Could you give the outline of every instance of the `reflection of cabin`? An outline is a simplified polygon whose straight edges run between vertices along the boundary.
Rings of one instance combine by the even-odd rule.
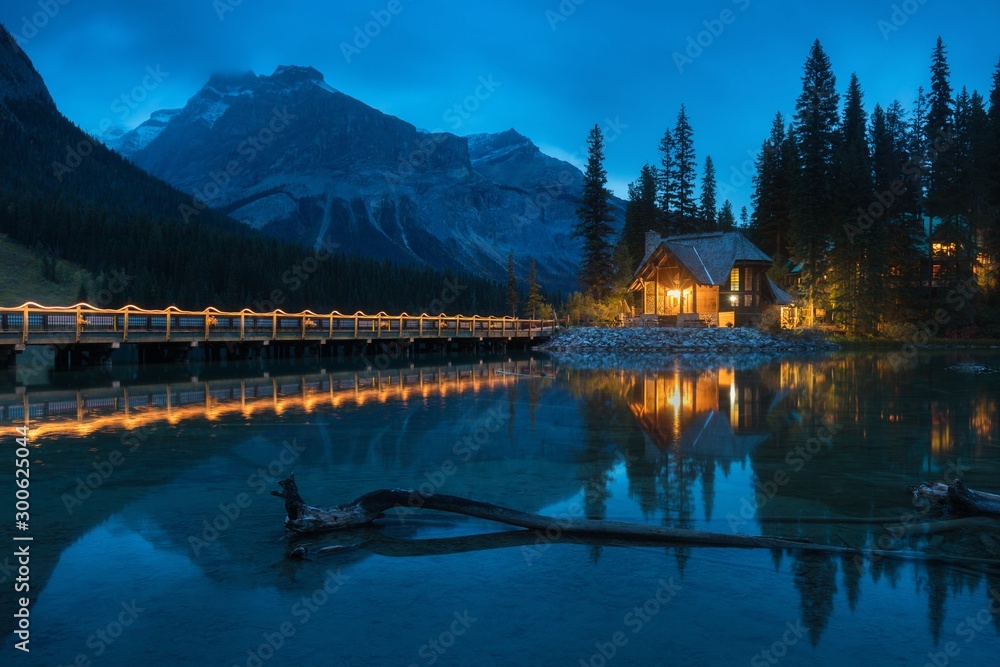
[[[679,371],[642,376],[628,396],[629,406],[644,431],[660,449],[677,448],[684,454],[712,458],[722,461],[741,461],[757,446],[767,438],[765,419],[771,397],[758,380],[748,378],[740,383],[741,374],[729,369],[721,368],[697,373]]]
[[[743,325],[756,323],[766,305],[791,305],[793,297],[779,287],[765,275],[771,264],[771,259],[739,232],[718,232],[662,237],[654,232],[646,232],[645,257],[631,280],[630,290],[641,293],[639,313],[646,319],[654,319],[660,324],[681,326],[691,322],[713,325]]]

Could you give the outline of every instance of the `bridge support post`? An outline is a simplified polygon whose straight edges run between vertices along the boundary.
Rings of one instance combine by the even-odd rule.
[[[177,343],[179,344],[167,343],[155,343],[153,344],[140,344],[137,349],[139,365],[144,365],[156,363],[185,362],[188,360],[191,348],[189,344]]]
[[[0,347],[0,371],[9,370],[14,368],[16,364],[16,350],[12,347]]]
[[[57,347],[55,351],[54,364],[54,371],[63,371],[72,369],[73,357],[72,350],[68,347]]]

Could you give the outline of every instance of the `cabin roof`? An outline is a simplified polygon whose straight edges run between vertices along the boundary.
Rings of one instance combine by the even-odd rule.
[[[767,282],[774,296],[774,301],[775,305],[791,305],[795,300],[795,296],[781,289],[774,281],[767,277]]]
[[[727,282],[730,273],[736,262],[751,262],[770,263],[771,259],[741,233],[733,231],[678,235],[662,238],[658,246],[646,256],[632,278],[633,283],[643,274],[652,260],[666,250],[675,256],[680,264],[702,285],[721,285]]]

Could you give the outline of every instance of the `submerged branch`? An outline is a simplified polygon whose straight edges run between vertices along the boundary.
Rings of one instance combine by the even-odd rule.
[[[757,548],[785,549],[836,554],[851,554],[868,557],[898,556],[898,551],[869,550],[816,543],[803,539],[723,533],[612,521],[583,519],[562,519],[524,512],[492,504],[444,494],[426,494],[406,489],[382,489],[365,494],[349,503],[330,508],[321,508],[308,505],[302,499],[293,476],[279,482],[283,491],[271,493],[285,500],[287,515],[285,525],[288,532],[295,535],[307,535],[367,525],[384,516],[384,512],[395,507],[444,511],[490,520],[534,531],[532,539],[539,540],[539,533],[547,542],[572,537],[608,540],[752,549]],[[309,548],[303,545],[292,548],[288,556],[304,558]]]
[[[957,481],[950,486],[940,482],[932,484],[924,483],[913,489],[913,493],[916,498],[924,499],[943,508],[958,514],[986,517],[995,517],[1000,518],[1000,495],[976,491],[968,488],[961,481]]]

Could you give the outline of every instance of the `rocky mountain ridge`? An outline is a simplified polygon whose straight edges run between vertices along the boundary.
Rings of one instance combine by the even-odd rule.
[[[114,148],[146,170],[192,195],[191,206],[181,214],[193,216],[207,204],[277,238],[302,242],[315,246],[336,244],[345,252],[446,269],[464,269],[499,280],[504,277],[507,253],[513,250],[520,275],[526,278],[529,259],[537,259],[540,282],[551,289],[575,290],[580,254],[580,242],[571,237],[583,174],[573,165],[543,154],[529,139],[513,130],[462,137],[450,133],[421,131],[408,122],[377,110],[327,85],[321,73],[311,67],[283,66],[267,77],[249,72],[215,76],[179,110],[162,110],[114,143]],[[624,217],[624,203],[613,201],[619,228]]]

